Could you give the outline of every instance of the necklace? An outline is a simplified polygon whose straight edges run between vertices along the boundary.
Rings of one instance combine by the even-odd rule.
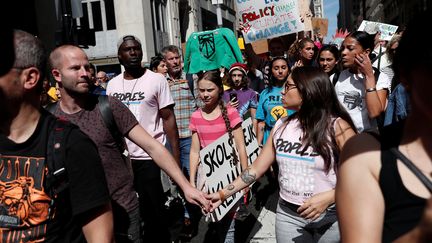
[[[133,96],[132,95],[134,90],[139,78],[137,78],[136,77],[135,82],[130,92],[131,94],[129,98],[129,99],[126,100],[126,104],[129,109],[130,104],[130,100]],[[125,98],[127,97],[126,95],[125,84],[124,86],[125,80],[123,77],[123,94],[125,94]]]

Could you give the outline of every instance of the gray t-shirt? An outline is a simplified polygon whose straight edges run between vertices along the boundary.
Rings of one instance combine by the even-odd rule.
[[[103,120],[97,104],[97,96],[95,96],[89,107],[73,114],[67,114],[62,111],[58,105],[54,113],[57,117],[63,117],[80,127],[83,132],[90,137],[97,146],[99,154],[102,160],[108,187],[112,200],[124,208],[128,212],[138,207],[138,200],[133,185],[133,173],[130,163],[126,163],[116,145],[115,141],[110,132],[106,127]],[[115,121],[120,132],[124,135],[128,133],[138,123],[135,117],[124,104],[114,97],[109,97],[109,102]]]

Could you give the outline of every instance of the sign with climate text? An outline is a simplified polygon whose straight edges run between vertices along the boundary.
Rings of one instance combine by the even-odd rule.
[[[239,153],[234,149],[235,145],[229,142],[229,135],[227,133],[200,151],[200,156],[202,165],[203,176],[206,176],[205,187],[207,193],[214,193],[225,187],[234,181],[241,173],[241,167],[240,162],[233,164],[233,153]],[[253,127],[251,117],[245,121],[243,121],[242,125],[244,136],[247,156],[249,165],[257,158],[260,151],[255,133]],[[210,216],[211,222],[217,222],[223,218],[243,195],[243,192],[238,192],[225,200]]]
[[[237,17],[243,28],[242,32],[246,43],[250,43],[262,39],[268,39],[293,33],[299,32],[304,30],[304,25],[300,18],[298,0],[235,0],[237,8]]]

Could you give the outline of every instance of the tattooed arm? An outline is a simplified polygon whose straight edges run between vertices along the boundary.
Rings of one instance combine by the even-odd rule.
[[[271,132],[266,144],[256,160],[248,168],[244,170],[239,177],[229,185],[222,189],[217,192],[207,195],[206,198],[212,201],[211,211],[218,207],[225,199],[251,184],[263,175],[271,165],[275,159],[275,149],[273,145],[273,141],[272,136],[273,132]]]

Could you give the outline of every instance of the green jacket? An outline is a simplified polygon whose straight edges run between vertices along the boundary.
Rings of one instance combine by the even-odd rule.
[[[199,32],[195,32],[190,35],[187,41],[184,62],[184,71],[187,73],[197,73],[201,71],[206,71],[216,69],[223,67],[229,69],[232,64],[238,62],[243,63],[242,55],[235,36],[231,30],[227,28],[220,28],[214,30]]]

